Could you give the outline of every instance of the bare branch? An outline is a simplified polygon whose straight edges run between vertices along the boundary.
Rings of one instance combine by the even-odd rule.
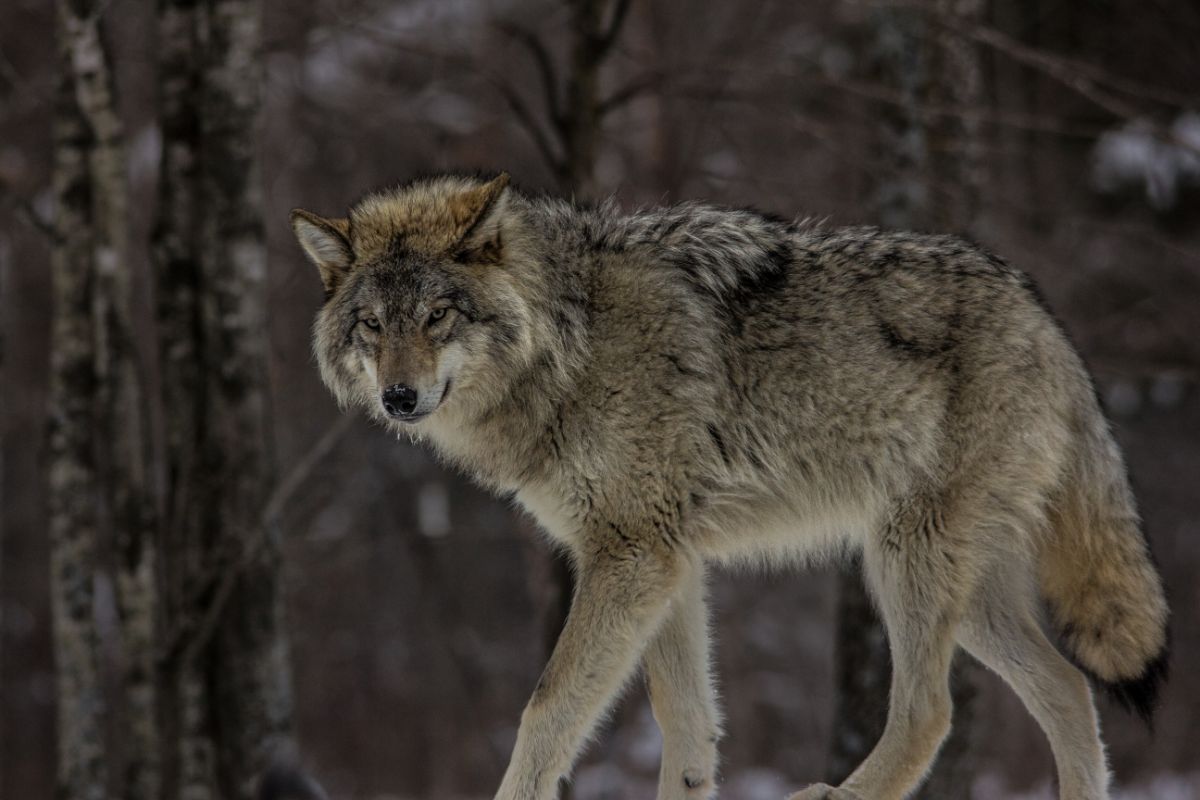
[[[948,117],[971,118],[992,126],[1037,132],[1075,139],[1095,139],[1111,128],[1107,125],[1075,123],[1066,118],[1047,114],[1034,114],[1003,109],[993,109],[985,105],[933,103],[921,106],[920,112],[931,117]],[[778,69],[769,75],[829,88],[868,100],[889,105],[903,105],[908,102],[901,93],[880,83],[824,74],[816,60],[800,58],[800,62],[806,67],[802,70]],[[699,102],[742,103],[751,100],[760,108],[782,102],[775,94],[713,88],[723,73],[728,81],[742,77],[740,73],[721,72],[699,67],[690,67],[683,70],[699,80],[677,83],[672,89],[672,96]],[[1185,148],[1187,143],[1179,142]]]
[[[945,15],[932,12],[928,6],[918,0],[850,0],[867,9],[891,9],[900,8],[927,15],[934,24],[950,29],[967,38],[986,45],[1009,56],[1014,60],[1038,70],[1079,93],[1118,116],[1127,116],[1127,113],[1117,111],[1108,104],[1115,103],[1118,108],[1124,106],[1122,101],[1102,91],[1103,87],[1143,100],[1147,99],[1182,109],[1191,108],[1200,103],[1200,95],[1190,95],[1116,75],[1095,64],[1074,59],[1027,45],[993,28],[981,25],[966,26]]]
[[[1065,138],[1094,139],[1107,129],[1101,126],[1075,124],[1047,115],[1035,115],[1022,112],[991,108],[985,105],[930,103],[922,106],[919,112],[929,117],[971,118],[988,125],[1059,135]],[[904,106],[909,102],[900,92],[878,83],[844,78],[836,78],[818,74],[790,76],[796,80],[808,81],[872,101],[893,106]]]
[[[559,83],[553,58],[541,38],[531,31],[511,23],[500,23],[496,26],[501,32],[518,42],[528,50],[537,68],[543,91],[543,98],[549,118],[557,130],[564,126],[562,108],[559,93]]]
[[[1083,78],[1095,87],[1106,86],[1111,89],[1142,99],[1150,99],[1166,105],[1187,108],[1200,104],[1200,95],[1188,95],[1125,78],[1108,72],[1093,64],[1069,58],[1025,45],[998,30],[981,25],[968,28],[958,28],[958,32],[974,40],[1006,54],[1023,64],[1034,67],[1056,79],[1066,82],[1072,75]]]
[[[977,42],[987,45],[1020,63],[1038,70],[1120,119],[1128,121],[1139,120],[1149,123],[1156,136],[1181,148],[1200,153],[1200,148],[1173,135],[1168,127],[1147,119],[1140,109],[1116,96],[1101,85],[1105,83],[1122,91],[1141,95],[1146,92],[1142,89],[1121,88],[1117,85],[1138,86],[1131,82],[1109,76],[1098,68],[1028,47],[1000,32],[983,26],[966,27],[954,25],[943,19],[940,23]],[[1200,99],[1172,94],[1182,107],[1189,107]]]
[[[268,532],[279,524],[285,506],[305,484],[319,465],[335,448],[353,424],[354,416],[342,415],[336,421],[277,484],[265,503],[258,528],[248,535],[232,563],[218,557],[214,568],[207,579],[200,582],[200,597],[212,591],[207,603],[197,602],[188,607],[205,606],[202,619],[180,626],[174,633],[160,657],[163,663],[188,663],[200,653],[210,640],[242,573],[256,558],[268,541]],[[238,542],[236,537],[230,541]]]
[[[14,89],[19,89],[25,82],[20,75],[18,71],[4,52],[0,49],[0,78],[2,78]]]
[[[526,131],[533,140],[540,154],[550,168],[557,174],[563,169],[563,161],[556,152],[554,147],[532,113],[516,91],[510,86],[500,80],[496,80],[495,85],[497,89],[504,97],[510,109],[515,116],[517,121]]]
[[[662,83],[662,74],[655,73],[633,80],[607,97],[599,101],[597,108],[598,115],[602,117],[622,107],[643,94],[656,88]]]
[[[1093,79],[1063,60],[1025,46],[997,31],[980,26],[971,27],[959,26],[942,20],[942,23],[972,40],[1004,53],[1017,62],[1037,69],[1115,116],[1125,119],[1130,119],[1140,116],[1136,108],[1102,90]]]
[[[608,24],[599,38],[596,44],[597,61],[603,58],[615,42],[619,35],[631,4],[629,0],[615,0],[611,17]]]
[[[324,461],[350,429],[355,418],[347,414],[341,414],[337,420],[309,449],[294,465],[277,485],[268,498],[262,513],[262,524],[264,528],[278,523],[282,515],[283,508],[310,477],[319,464]]]

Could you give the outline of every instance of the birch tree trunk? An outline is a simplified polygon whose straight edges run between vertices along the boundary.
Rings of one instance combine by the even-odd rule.
[[[160,69],[163,140],[159,223],[155,235],[161,366],[167,412],[167,523],[164,530],[162,575],[167,643],[160,679],[164,697],[165,797],[248,799],[273,755],[290,738],[291,696],[282,618],[277,533],[263,517],[274,475],[267,401],[267,335],[264,312],[266,267],[257,141],[261,64],[259,53],[259,4],[253,0],[221,0],[200,4],[185,0],[162,0],[160,7]]]
[[[96,389],[93,437],[99,478],[102,544],[106,552],[106,568],[112,572],[117,606],[121,670],[118,682],[117,752],[122,769],[117,785],[120,796],[134,800],[152,800],[158,793],[156,710],[154,684],[156,604],[154,534],[155,519],[151,477],[152,445],[148,421],[148,401],[134,336],[133,278],[128,239],[128,195],[125,145],[108,66],[100,37],[97,6],[88,10],[88,20],[76,41],[77,95],[96,142],[91,156],[96,239],[94,247],[92,316]],[[94,63],[99,71],[94,77],[88,71]]]
[[[99,556],[98,481],[92,445],[92,402],[96,381],[93,359],[92,292],[92,189],[89,162],[90,134],[75,96],[72,53],[68,38],[70,21],[79,19],[59,0],[60,59],[64,69],[57,89],[54,131],[54,189],[57,203],[55,224],[56,236],[51,258],[55,308],[52,329],[49,442],[49,528],[51,544],[50,569],[57,705],[57,748],[56,785],[59,796],[80,800],[99,800],[108,796],[108,776],[103,728],[105,707],[100,646],[94,619],[94,581]]]
[[[153,681],[154,646],[153,518],[148,467],[150,440],[145,425],[145,397],[134,348],[124,138],[114,99],[110,60],[102,38],[99,5],[85,0],[58,0],[56,13],[60,75],[55,107],[54,186],[57,205],[52,260],[56,308],[53,328],[50,437],[51,569],[58,699],[58,787],[62,796],[76,798],[104,797],[109,793],[134,800],[149,800],[158,792]],[[111,717],[104,689],[107,671],[95,622],[95,587],[98,579],[115,580],[123,670],[116,682],[120,695]]]
[[[968,232],[977,214],[982,169],[978,117],[983,101],[982,65],[976,46],[952,32],[956,25],[979,23],[983,13],[983,0],[937,0],[930,15],[911,7],[883,7],[875,11],[875,61],[878,79],[899,95],[901,102],[884,114],[880,131],[881,160],[890,169],[877,186],[875,202],[880,223],[890,228]],[[840,580],[836,661],[837,703],[829,775],[832,782],[841,782],[868,754],[884,730],[891,672],[886,636],[856,567],[843,572]],[[926,782],[913,796],[932,800],[969,794],[973,766],[972,733],[977,664],[960,652],[952,669],[951,688],[955,706],[952,729]],[[958,116],[927,114],[929,105],[960,109]]]

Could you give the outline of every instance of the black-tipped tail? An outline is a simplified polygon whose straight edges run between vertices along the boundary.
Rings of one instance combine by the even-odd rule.
[[[1158,705],[1160,690],[1169,677],[1170,646],[1169,640],[1158,656],[1147,664],[1142,674],[1135,678],[1114,682],[1108,682],[1093,678],[1097,685],[1103,689],[1108,696],[1125,710],[1140,717],[1148,728],[1153,732],[1153,718]]]
[[[260,782],[257,796],[258,800],[328,800],[328,796],[317,782],[296,766],[276,764],[265,772]]]

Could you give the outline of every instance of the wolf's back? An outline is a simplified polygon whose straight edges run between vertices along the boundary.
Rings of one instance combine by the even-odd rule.
[[[1150,723],[1160,683],[1166,678],[1168,655],[1168,609],[1163,585],[1143,534],[1122,457],[1096,402],[1090,401],[1083,414],[1067,481],[1050,511],[1051,532],[1041,558],[1040,582],[1061,637],[1074,659],[1122,705]]]

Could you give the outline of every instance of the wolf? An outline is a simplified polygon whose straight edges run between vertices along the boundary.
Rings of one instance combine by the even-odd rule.
[[[663,739],[659,800],[694,800],[715,795],[722,722],[714,687],[705,603],[705,569],[722,564],[801,564],[855,553],[887,630],[894,665],[886,729],[870,754],[839,787],[814,783],[793,799],[890,800],[908,795],[925,775],[951,725],[948,665],[959,646],[1002,676],[1049,737],[1063,800],[1106,799],[1109,775],[1088,678],[1148,718],[1166,670],[1168,605],[1144,537],[1123,462],[1081,359],[1022,272],[962,238],[852,227],[840,229],[696,203],[623,214],[612,202],[593,207],[517,190],[503,173],[493,178],[442,174],[371,194],[336,219],[296,209],[290,219],[300,246],[319,271],[326,295],[314,325],[314,349],[324,382],[340,402],[422,442],[494,492],[513,497],[569,555],[577,576],[570,617],[525,710],[497,800],[549,800],[609,704],[641,665]]]

